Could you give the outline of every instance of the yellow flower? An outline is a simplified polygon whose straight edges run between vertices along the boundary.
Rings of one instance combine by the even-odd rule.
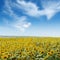
[[[48,52],[48,55],[51,55],[55,52],[52,50]]]
[[[3,55],[2,54],[1,59],[7,59],[8,57],[8,55]]]

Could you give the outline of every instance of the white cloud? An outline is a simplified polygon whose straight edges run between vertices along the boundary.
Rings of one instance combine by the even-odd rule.
[[[17,29],[21,31],[25,31],[25,29],[30,27],[31,23],[30,25],[30,22],[27,22],[27,17],[25,16],[19,16],[13,12],[15,11],[12,10],[12,6],[9,4],[12,4],[13,5],[11,1],[7,0],[5,2],[5,10],[3,10],[4,13],[11,17],[14,21],[9,24],[9,20],[5,18],[3,19],[5,23],[8,23],[6,24]]]
[[[23,27],[27,28],[32,24],[30,23],[26,23],[28,24],[24,24]]]
[[[28,19],[24,16],[23,16],[18,19],[20,20],[15,21],[12,25],[21,31],[24,32],[27,27],[28,29],[31,25],[31,23],[26,21]]]
[[[3,10],[4,13],[10,15],[10,16],[14,16],[15,15],[10,5],[10,1],[6,0],[5,3],[5,7],[4,5],[5,10]]]
[[[60,1],[58,0],[57,1],[55,0],[51,1],[53,0],[43,0],[45,1],[41,0],[42,5],[46,13],[46,15],[48,19],[52,18],[57,12],[60,12]]]
[[[45,15],[47,16],[48,20],[54,16],[56,12],[55,10],[51,9],[45,9],[44,12]]]
[[[57,12],[60,12],[60,1],[56,3],[56,1],[53,1],[49,0],[47,3],[46,0],[45,1],[41,0],[43,8],[45,8],[43,10],[39,10],[39,7],[35,4],[31,2],[27,2],[23,0],[17,0],[17,4],[18,2],[17,7],[24,10],[26,12],[24,13],[30,16],[37,17],[41,16],[46,15],[48,19],[52,18]]]
[[[19,16],[18,18],[18,15],[15,14],[11,7],[15,6],[15,9],[17,6],[18,9],[22,9],[24,13],[30,16],[35,17],[39,17],[45,15],[46,16],[48,20],[54,16],[57,12],[60,12],[60,1],[56,1],[58,2],[54,1],[48,0],[50,1],[46,0],[43,0],[45,1],[41,0],[42,5],[44,9],[43,10],[39,10],[39,8],[36,4],[31,2],[27,2],[24,0],[15,0],[18,2],[16,3],[15,4],[10,1],[6,0],[6,2],[5,6],[6,10],[4,10],[4,12],[10,15],[10,17],[11,15],[14,20],[18,20]]]
[[[4,13],[9,15],[15,22],[12,22],[14,23],[10,25],[14,27],[16,27],[18,29],[24,30],[24,29],[29,27],[31,24],[30,22],[27,22],[27,17],[25,16],[21,16],[21,17],[14,13],[14,10],[13,12],[12,7],[16,6],[14,7],[16,8],[17,6],[18,9],[22,9],[24,13],[30,16],[35,17],[39,17],[44,15],[48,17],[47,18],[48,20],[54,16],[57,12],[60,12],[60,2],[56,3],[56,2],[49,1],[47,4],[46,1],[41,1],[42,3],[42,5],[44,9],[42,10],[40,10],[38,6],[34,3],[30,2],[26,2],[25,0],[15,0],[18,2],[16,3],[15,4],[10,1],[12,0],[8,1],[10,0],[6,0],[5,3],[5,10],[3,10]],[[8,24],[10,23],[8,22],[7,22]],[[6,20],[6,19],[5,18],[5,20]],[[6,23],[6,22],[5,21],[5,23]],[[14,26],[14,25],[15,25],[16,26]]]
[[[30,2],[28,2],[28,3],[23,0],[17,0],[18,6],[17,4],[18,8],[19,8],[23,9],[25,12],[25,14],[27,14],[31,16],[37,16],[38,14],[38,8],[34,3]]]

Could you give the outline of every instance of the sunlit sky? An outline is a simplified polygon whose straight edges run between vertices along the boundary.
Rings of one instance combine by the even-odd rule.
[[[50,37],[55,36],[59,37],[58,36],[60,37],[60,0],[0,0],[0,36],[52,36]]]

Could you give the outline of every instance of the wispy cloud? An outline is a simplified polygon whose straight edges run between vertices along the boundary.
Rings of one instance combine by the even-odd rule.
[[[7,20],[6,18],[3,19],[5,23],[7,23],[8,27],[10,25],[10,26],[15,28],[21,31],[24,31],[26,28],[29,28],[31,24],[30,22],[27,22],[27,17],[26,16],[18,16],[17,14],[14,13],[14,11],[12,10],[12,6],[11,5],[14,5],[12,4],[11,0],[9,1],[9,0],[7,0],[5,1],[5,5],[4,8],[5,8],[5,10],[3,10],[3,13],[7,14],[8,16],[10,16],[14,21],[9,24],[9,20]],[[10,5],[11,4],[11,5]]]
[[[45,11],[45,13],[48,19],[52,18],[57,12],[60,12],[60,1],[58,0],[41,0],[42,5]]]
[[[44,0],[41,0],[43,8],[45,8],[43,10],[39,10],[39,8],[36,4],[31,2],[27,2],[23,0],[17,0],[17,7],[24,10],[26,12],[24,13],[30,16],[37,17],[43,16],[43,15],[47,16],[48,19],[52,18],[57,12],[60,12],[60,1],[56,3],[56,1],[53,1],[49,0],[47,3],[47,0],[43,1]]]
[[[18,8],[19,8],[23,9],[25,12],[25,14],[27,14],[31,16],[38,16],[38,12],[39,14],[38,9],[40,7],[36,6],[37,5],[31,2],[27,2],[22,0],[21,2],[21,0],[17,0],[18,6],[17,4]]]
[[[51,1],[51,0],[47,2],[42,0],[41,1],[43,8],[42,10],[40,9],[39,8],[35,3],[31,2],[27,2],[24,0],[16,0],[16,3],[12,3],[11,0],[5,0],[5,8],[4,6],[5,9],[3,11],[4,13],[11,17],[14,21],[11,23],[10,22],[10,26],[14,27],[22,31],[23,31],[27,28],[30,27],[31,23],[31,22],[26,21],[28,20],[27,16],[22,15],[24,16],[18,16],[18,14],[15,14],[14,9],[13,11],[12,7],[18,8],[20,11],[20,9],[24,10],[22,12],[27,15],[30,16],[35,17],[33,18],[43,16],[45,15],[47,18],[47,20],[49,20],[58,12],[60,12],[60,1],[56,3],[56,1]],[[8,22],[6,18],[4,19],[6,20],[5,23],[7,23],[9,26],[9,20]],[[17,10],[17,11],[18,11],[18,10]]]
[[[23,16],[21,17],[16,21],[13,23],[13,26],[17,28],[18,29],[20,29],[20,31],[24,32],[26,28],[29,28],[31,24],[32,23],[25,21],[27,20],[26,16]]]

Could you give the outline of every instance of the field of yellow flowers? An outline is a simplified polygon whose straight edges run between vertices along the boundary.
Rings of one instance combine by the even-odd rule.
[[[15,37],[7,38],[9,37],[5,38],[0,38],[0,60],[60,60],[60,38],[46,38],[40,37],[42,38],[36,37]]]

